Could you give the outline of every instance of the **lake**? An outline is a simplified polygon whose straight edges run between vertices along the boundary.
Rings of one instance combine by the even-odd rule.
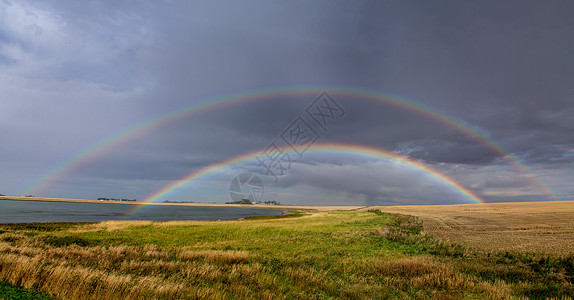
[[[280,215],[282,210],[268,209],[220,207],[174,206],[153,205],[139,206],[136,211],[135,206],[131,204],[57,202],[0,200],[0,223],[60,222],[97,222],[113,220],[139,220],[162,221],[189,220],[229,220],[238,219],[250,216],[263,216]]]

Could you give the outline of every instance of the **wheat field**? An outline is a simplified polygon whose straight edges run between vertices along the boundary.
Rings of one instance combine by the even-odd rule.
[[[374,207],[386,212],[406,214],[416,216],[422,219],[425,232],[439,238],[476,248],[501,251],[513,251],[542,253],[552,255],[562,255],[574,254],[574,201],[526,202],[456,205],[410,206]]]

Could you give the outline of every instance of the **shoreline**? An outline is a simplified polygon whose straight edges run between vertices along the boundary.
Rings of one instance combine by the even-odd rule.
[[[337,211],[342,210],[344,211],[374,209],[405,210],[431,208],[437,209],[449,207],[466,207],[470,208],[474,207],[481,210],[488,210],[509,209],[504,206],[522,205],[529,204],[533,206],[556,203],[574,203],[572,200],[556,201],[557,200],[539,201],[515,202],[503,202],[459,204],[416,205],[376,205],[372,206],[360,205],[325,205],[321,206],[305,205],[278,205],[256,204],[235,204],[213,203],[197,203],[193,202],[185,203],[167,203],[163,202],[155,203],[148,203],[137,201],[120,201],[98,200],[84,199],[62,198],[36,197],[8,196],[0,196],[0,200],[21,201],[56,202],[79,203],[98,203],[129,205],[141,205],[174,206],[204,207],[251,208],[263,209],[290,210],[299,210],[311,212],[316,212]]]
[[[162,202],[158,203],[147,203],[135,201],[119,201],[97,200],[83,199],[61,198],[33,197],[9,196],[0,196],[0,200],[23,201],[54,202],[81,203],[98,203],[131,205],[146,205],[169,206],[180,206],[203,207],[221,207],[234,208],[232,207],[243,208],[272,209],[281,210],[293,210],[316,211],[354,210],[363,209],[368,207],[363,205],[359,206],[355,205],[356,206],[317,206],[285,205],[250,204],[234,204],[212,203],[166,203]]]

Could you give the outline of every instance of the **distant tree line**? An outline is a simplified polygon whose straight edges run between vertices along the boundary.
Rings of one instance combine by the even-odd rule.
[[[247,199],[241,199],[243,200],[235,201],[225,202],[225,204],[253,204],[251,200]]]
[[[271,201],[267,201],[261,202],[262,201],[257,201],[257,204],[261,204],[276,205],[281,205],[281,203],[277,201],[273,201],[275,200]]]
[[[116,198],[109,198],[101,197],[96,200],[107,201],[138,201],[135,199],[128,199],[124,198],[120,199]]]
[[[225,204],[253,204],[253,202],[251,200],[247,199],[241,199],[243,200],[235,201],[225,202]],[[271,201],[267,201],[261,202],[263,201],[257,201],[256,204],[260,204],[277,205],[281,205],[281,203],[277,201],[273,201],[269,200]]]
[[[179,201],[166,200],[162,202],[166,203],[195,203],[192,201]]]

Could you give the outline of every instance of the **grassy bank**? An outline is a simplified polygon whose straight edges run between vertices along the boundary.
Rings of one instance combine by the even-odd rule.
[[[26,300],[50,300],[52,299],[48,294],[42,293],[21,288],[4,282],[0,282],[0,299],[8,299],[13,300],[11,299]]]
[[[249,220],[209,222],[107,222],[95,224],[53,225],[0,225],[0,281],[48,293],[57,298],[108,299],[126,298],[145,299],[153,298],[240,299],[248,298],[301,299],[413,297],[418,298],[462,298],[567,297],[573,294],[574,261],[571,256],[543,256],[532,254],[499,253],[474,250],[436,240],[422,233],[422,225],[418,218],[374,212],[322,212],[283,218],[264,218]]]

